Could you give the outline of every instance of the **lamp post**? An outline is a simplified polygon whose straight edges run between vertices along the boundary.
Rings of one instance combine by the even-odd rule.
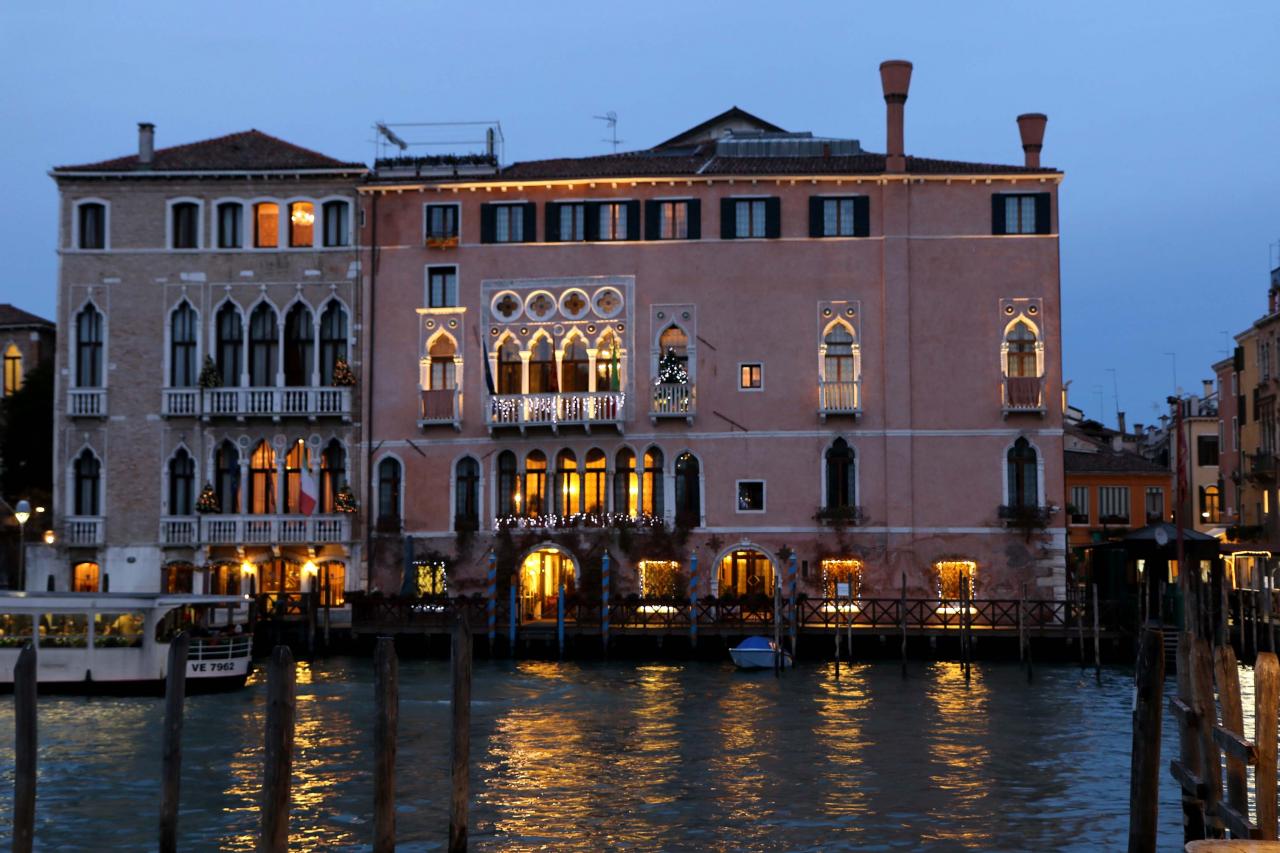
[[[24,499],[19,501],[14,511],[14,517],[18,522],[20,526],[19,578],[19,590],[25,590],[25,524],[31,515],[31,507],[29,502]]]

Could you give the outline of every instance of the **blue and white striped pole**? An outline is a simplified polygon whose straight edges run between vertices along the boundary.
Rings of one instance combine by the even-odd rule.
[[[790,555],[787,569],[790,618],[790,630],[791,650],[793,657],[795,656],[798,630],[797,605],[797,559],[794,552]]]
[[[518,616],[517,603],[518,593],[517,584],[513,578],[509,588],[509,621],[508,630],[509,654],[514,658],[516,645],[517,622]]]
[[[610,626],[609,620],[610,584],[610,558],[609,553],[605,551],[602,558],[602,604],[601,621],[602,643],[604,652],[607,656],[608,649]]]
[[[691,648],[696,648],[698,631],[697,622],[697,599],[698,577],[697,571],[698,563],[696,551],[690,554],[690,571],[688,591],[688,596],[690,604],[690,636]]]
[[[487,601],[487,619],[489,654],[492,655],[496,636],[496,552],[490,551],[487,570],[487,585],[486,589]]]
[[[563,581],[559,584],[557,600],[557,634],[559,653],[560,657],[563,658],[565,645],[565,589]]]

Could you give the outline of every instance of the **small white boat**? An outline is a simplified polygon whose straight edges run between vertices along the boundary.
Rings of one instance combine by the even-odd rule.
[[[41,691],[88,693],[106,692],[153,693],[163,690],[171,639],[182,629],[190,633],[186,681],[188,693],[242,688],[251,670],[252,628],[246,624],[248,609],[245,597],[183,594],[0,592],[0,691],[12,691],[14,667],[25,644],[36,641],[37,683]],[[223,627],[211,628],[214,609],[225,616]]]
[[[753,636],[745,639],[736,647],[730,650],[730,654],[733,661],[740,669],[773,669],[780,654],[782,667],[789,667],[793,664],[790,653],[780,649],[774,641],[762,636]]]

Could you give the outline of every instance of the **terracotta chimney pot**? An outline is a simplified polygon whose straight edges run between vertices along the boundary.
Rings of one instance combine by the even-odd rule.
[[[907,99],[913,66],[910,62],[903,60],[889,60],[881,63],[880,68],[883,93],[887,108],[886,172],[905,172],[904,135],[904,105]]]
[[[1023,148],[1025,155],[1025,167],[1030,168],[1040,168],[1040,157],[1047,119],[1046,114],[1036,113],[1021,114],[1017,118]]]

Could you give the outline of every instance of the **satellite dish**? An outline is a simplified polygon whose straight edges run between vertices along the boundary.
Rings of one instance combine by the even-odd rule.
[[[1167,545],[1169,541],[1169,536],[1167,531],[1162,526],[1155,531],[1155,535],[1154,537],[1157,544],[1161,547],[1163,547]]]

